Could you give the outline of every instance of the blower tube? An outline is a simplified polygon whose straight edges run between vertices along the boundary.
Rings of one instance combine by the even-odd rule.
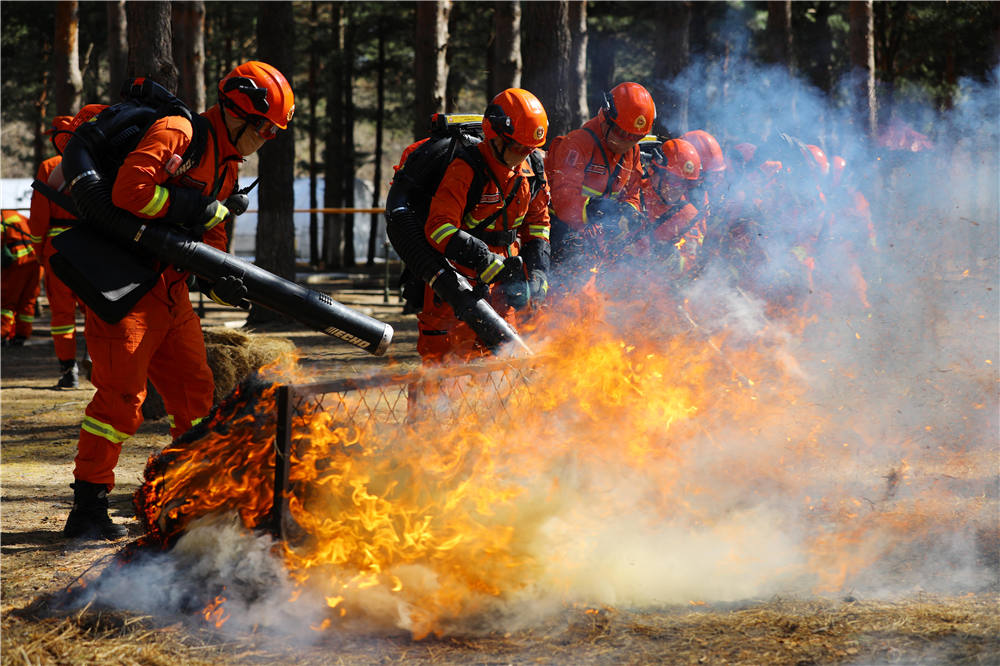
[[[78,215],[114,239],[137,246],[159,259],[212,282],[226,276],[239,277],[247,288],[246,300],[292,318],[312,329],[340,339],[377,356],[384,354],[392,338],[393,330],[390,325],[346,307],[325,294],[311,290],[189,237],[166,224],[151,224],[113,205],[111,199],[111,183],[102,178],[84,142],[75,138],[67,144],[63,157],[63,169]]]
[[[438,296],[452,307],[458,319],[466,323],[477,335],[492,353],[496,353],[504,344],[513,342],[522,350],[530,353],[530,349],[512,327],[483,299],[477,296],[469,281],[455,269],[444,257],[433,250],[424,236],[422,221],[407,203],[408,188],[403,183],[394,183],[387,195],[386,213],[387,223],[387,234],[393,247],[410,270],[431,287]]]

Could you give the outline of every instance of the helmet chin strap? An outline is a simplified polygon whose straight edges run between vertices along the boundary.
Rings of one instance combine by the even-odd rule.
[[[233,117],[242,122],[242,125],[234,138],[228,122],[224,122],[227,132],[227,136],[230,140],[231,144],[235,147],[247,129],[249,125],[245,118],[233,114]],[[222,111],[224,115],[229,115],[227,110],[223,107]]]
[[[507,139],[500,135],[496,136],[500,141],[500,147],[499,151],[495,142],[491,140],[490,145],[496,159],[500,162],[505,164],[504,157],[507,147],[509,144]]]

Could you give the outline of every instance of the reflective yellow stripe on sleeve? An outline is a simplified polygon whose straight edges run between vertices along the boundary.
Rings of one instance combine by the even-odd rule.
[[[547,240],[550,238],[550,227],[547,225],[538,225],[532,224],[528,226],[529,233],[532,237],[541,238]]]
[[[132,436],[117,430],[108,424],[99,421],[89,416],[84,419],[81,427],[84,431],[105,439],[113,443],[120,443]]]
[[[139,211],[142,215],[155,216],[165,207],[169,198],[169,193],[167,189],[161,186],[155,186],[153,196],[147,205]]]
[[[495,259],[485,270],[480,273],[480,278],[486,282],[492,282],[496,277],[504,268],[504,262]]]
[[[430,237],[433,242],[440,244],[445,242],[452,235],[458,231],[457,227],[450,223],[445,223],[441,225],[431,233]]]

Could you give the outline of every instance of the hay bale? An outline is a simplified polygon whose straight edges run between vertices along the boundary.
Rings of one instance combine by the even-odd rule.
[[[265,365],[275,361],[281,356],[293,352],[295,348],[294,344],[288,339],[223,328],[204,329],[207,357],[215,382],[214,402],[218,403],[246,378]]]
[[[221,327],[203,329],[207,360],[215,382],[214,402],[217,403],[226,396],[247,377],[262,367],[295,350],[295,345],[288,339],[274,336],[256,335],[251,332]],[[143,418],[148,421],[157,420],[166,416],[166,410],[162,398],[151,383],[147,381],[147,396],[142,406]]]

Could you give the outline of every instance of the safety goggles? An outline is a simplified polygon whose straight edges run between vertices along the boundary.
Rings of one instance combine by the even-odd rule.
[[[526,158],[534,149],[533,147],[524,145],[509,139],[505,143],[505,148],[514,154],[523,158]]]
[[[619,144],[634,144],[641,140],[646,135],[642,134],[631,134],[623,130],[613,123],[609,123],[609,137]]]
[[[279,130],[275,124],[263,116],[247,114],[244,119],[251,128],[262,138],[266,140],[275,138]]]

